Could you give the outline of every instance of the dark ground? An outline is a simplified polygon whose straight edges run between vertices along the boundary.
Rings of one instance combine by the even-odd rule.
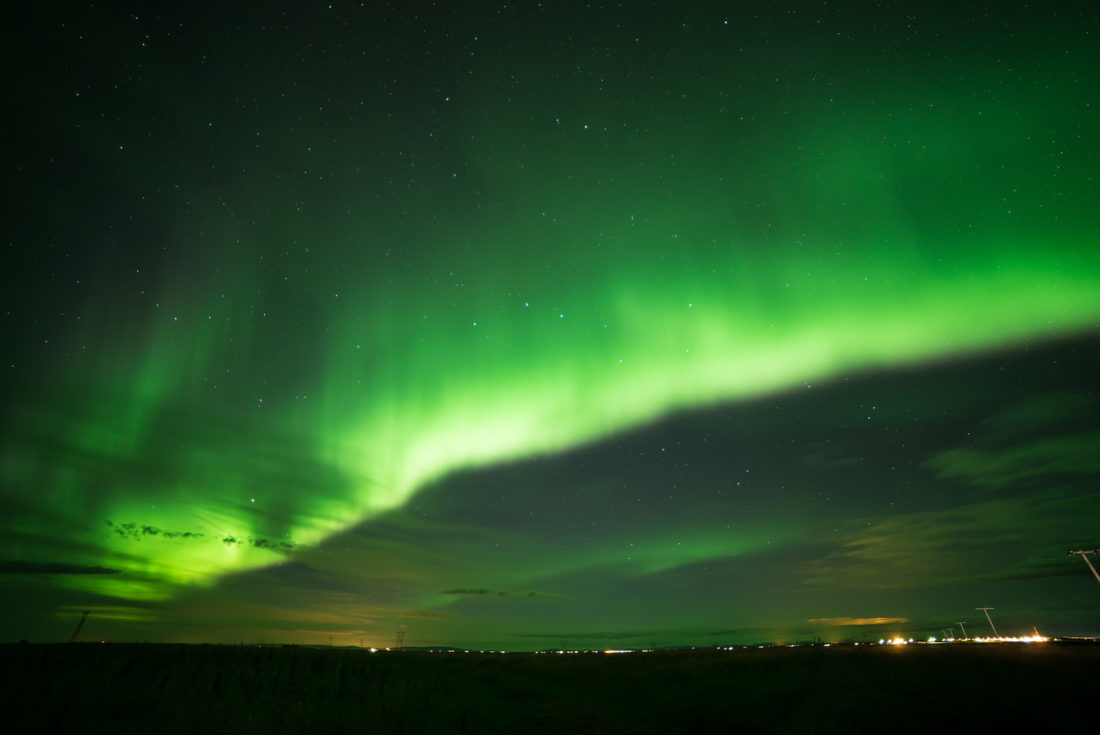
[[[373,733],[954,732],[986,732],[1023,727],[1048,732],[1095,726],[1090,714],[1100,670],[1100,645],[1035,645],[774,648],[616,655],[452,654],[268,647],[99,644],[0,645],[0,724],[6,732]]]

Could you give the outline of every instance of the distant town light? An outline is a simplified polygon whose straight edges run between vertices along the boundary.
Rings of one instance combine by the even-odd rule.
[[[1010,636],[984,637],[978,637],[971,640],[977,643],[996,643],[1007,642],[1034,643],[1047,642],[1050,638],[1040,635],[1024,636],[1020,637]]]

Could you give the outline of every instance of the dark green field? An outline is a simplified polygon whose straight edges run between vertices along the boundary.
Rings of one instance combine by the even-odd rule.
[[[991,731],[1014,724],[1049,732],[1096,725],[1090,714],[1100,668],[1100,645],[1039,645],[775,648],[615,655],[453,654],[264,647],[98,644],[0,646],[3,721],[7,732],[145,732],[232,733],[321,732],[422,733],[900,732]]]

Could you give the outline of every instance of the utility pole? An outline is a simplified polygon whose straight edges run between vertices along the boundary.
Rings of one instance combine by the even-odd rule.
[[[962,634],[964,641],[967,637],[967,636],[964,625],[965,625],[965,621],[956,621],[956,624],[960,626],[962,633]]]
[[[84,611],[84,612],[79,622],[73,632],[69,640],[69,643],[73,643],[76,639],[82,628],[90,611]]]
[[[975,610],[982,610],[985,614],[993,632],[995,636],[999,637],[999,634],[996,629],[992,621],[988,611],[996,608],[988,607],[982,607],[978,608],[975,608]]]
[[[1100,550],[1075,550],[1069,552],[1069,556],[1076,555],[1080,555],[1081,557],[1086,563],[1096,578],[1099,583],[1100,581],[1100,574],[1089,559],[1088,554],[1100,554]]]

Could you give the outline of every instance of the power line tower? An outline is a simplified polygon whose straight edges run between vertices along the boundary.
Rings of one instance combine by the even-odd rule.
[[[405,638],[406,631],[402,630],[395,631],[395,649],[399,650],[403,649]]]
[[[79,622],[76,626],[69,640],[69,643],[75,642],[75,641],[83,626],[88,616],[90,611],[84,611],[84,612]]]
[[[992,607],[981,607],[979,608],[975,608],[975,610],[982,610],[985,614],[993,632],[994,636],[1000,636],[996,629],[989,615],[989,610],[996,609]]]
[[[1100,554],[1100,550],[1075,550],[1068,552],[1070,556],[1075,555],[1079,555],[1086,563],[1096,578],[1099,583],[1100,581],[1100,574],[1089,559],[1088,554]]]
[[[964,641],[967,637],[967,635],[965,629],[965,622],[967,621],[956,621],[956,624],[960,626],[962,633],[962,634]]]

